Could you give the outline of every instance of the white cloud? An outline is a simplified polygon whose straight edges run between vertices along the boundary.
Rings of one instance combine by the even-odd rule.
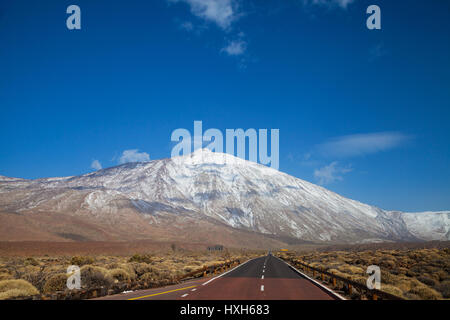
[[[171,2],[183,2],[187,3],[190,7],[191,13],[196,16],[204,20],[217,24],[220,28],[224,29],[228,29],[231,25],[233,21],[237,20],[237,14],[236,10],[237,4],[235,0],[168,0]]]
[[[359,134],[338,137],[318,146],[317,148],[320,154],[324,156],[341,158],[346,157],[362,156],[363,155],[375,153],[388,150],[399,146],[408,141],[411,137],[401,133],[395,132],[381,132],[377,133]]]
[[[352,167],[343,168],[345,167],[340,167],[338,166],[338,162],[334,161],[328,165],[314,171],[314,176],[318,181],[319,184],[324,185],[332,183],[339,180],[343,180],[343,179],[342,175],[352,171]]]
[[[234,40],[229,42],[229,44],[225,47],[221,49],[222,52],[226,52],[228,55],[232,56],[236,56],[241,55],[245,52],[247,45],[247,43],[243,40],[239,40],[241,39],[237,40]]]
[[[129,149],[131,150],[126,150],[124,151],[119,159],[119,163],[121,164],[131,162],[141,162],[150,161],[150,155],[144,152],[139,152],[139,150],[137,149]]]
[[[102,168],[102,167],[101,163],[97,160],[93,160],[91,164],[91,168],[97,170],[101,170]]]
[[[347,8],[349,4],[353,3],[356,0],[303,0],[304,5],[319,5],[329,7],[333,7],[338,6],[344,9],[346,9]]]

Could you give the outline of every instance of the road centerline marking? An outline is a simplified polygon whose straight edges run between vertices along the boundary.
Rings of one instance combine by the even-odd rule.
[[[245,262],[241,264],[240,264],[226,272],[219,275],[213,278],[202,284],[202,286],[204,286],[208,284],[214,280],[223,276],[241,267],[251,261],[260,258],[258,257],[256,258],[255,258],[248,260]]]
[[[187,294],[185,294],[180,297],[184,297],[183,298],[189,295]]]
[[[130,300],[136,300],[149,297],[155,296],[168,293],[184,290],[193,288],[197,286],[198,285],[194,285],[194,286],[187,287],[171,290],[163,292],[147,295],[133,298],[127,299]]]
[[[261,291],[264,291],[264,285],[261,285]]]

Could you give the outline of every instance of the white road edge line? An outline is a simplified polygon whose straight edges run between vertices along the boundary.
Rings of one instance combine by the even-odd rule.
[[[180,297],[185,297],[189,294],[185,294]]]
[[[261,257],[256,257],[258,258],[255,258],[248,260],[245,262],[241,264],[218,276],[213,278],[206,282],[202,284],[202,286],[206,285],[216,279],[221,277],[226,274],[236,269],[253,260],[260,258]]]
[[[334,296],[342,300],[347,300],[346,298],[340,295],[322,284],[314,279],[303,273],[288,263],[281,259],[277,257],[275,257],[279,260],[285,263],[286,264],[298,273],[300,274],[317,285],[325,290]]]
[[[264,285],[261,285],[261,291],[264,291]]]

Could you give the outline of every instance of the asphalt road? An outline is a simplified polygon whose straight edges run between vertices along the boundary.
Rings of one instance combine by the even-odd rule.
[[[276,257],[269,255],[251,260],[223,274],[213,278],[205,278],[176,285],[155,289],[143,290],[98,298],[104,300],[153,300],[157,299],[161,300],[332,300],[336,298],[309,280],[305,278],[293,270],[285,263]]]

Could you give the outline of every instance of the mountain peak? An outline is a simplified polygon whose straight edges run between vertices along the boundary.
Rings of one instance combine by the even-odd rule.
[[[200,148],[195,150],[189,154],[177,157],[173,157],[172,160],[181,165],[183,164],[188,165],[205,165],[209,164],[222,165],[228,165],[232,166],[234,165],[245,166],[249,165],[251,166],[256,164],[256,163],[243,159],[227,153],[212,151],[207,148]]]
[[[265,239],[276,237],[308,241],[359,242],[363,241],[432,239],[441,240],[449,239],[449,221],[447,213],[438,213],[426,216],[390,212],[343,197],[326,189],[260,164],[225,153],[216,152],[203,148],[186,155],[142,163],[131,163],[80,176],[31,180],[21,180],[17,184],[0,178],[0,212],[14,212],[29,213],[38,220],[37,213],[50,211],[63,217],[70,215],[94,223],[93,230],[101,229],[107,226],[114,226],[110,233],[123,240],[135,237],[143,238],[152,236],[155,231],[171,228],[171,233],[182,234],[181,229],[188,230],[200,224],[203,228],[196,228],[194,233],[205,231],[211,237],[217,236],[226,237],[229,227],[246,232],[250,231]],[[81,225],[78,232],[83,237],[92,238],[92,234],[85,231]],[[143,227],[138,235],[133,226]],[[74,226],[68,226],[67,233],[73,233]],[[61,233],[59,225],[55,225],[55,232]],[[214,233],[209,230],[221,230]]]

